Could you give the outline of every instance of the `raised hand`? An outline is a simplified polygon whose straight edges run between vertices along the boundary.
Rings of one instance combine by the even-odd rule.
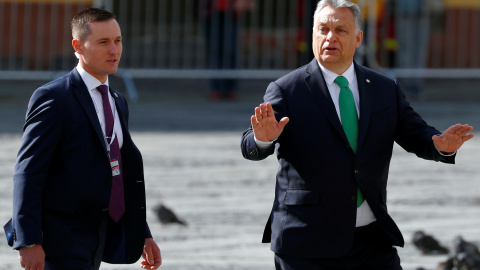
[[[272,106],[268,101],[266,104],[261,104],[255,108],[255,115],[251,115],[251,123],[253,130],[255,136],[257,140],[262,141],[272,141],[278,138],[283,131],[284,127],[289,121],[289,117],[284,117],[277,123]]]
[[[474,137],[474,134],[467,134],[473,130],[473,126],[467,125],[457,124],[452,126],[447,129],[440,135],[433,135],[432,139],[437,150],[443,153],[453,153],[459,149],[463,144],[465,142],[469,140]]]

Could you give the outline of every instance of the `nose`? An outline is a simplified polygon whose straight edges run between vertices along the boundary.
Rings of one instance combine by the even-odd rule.
[[[331,41],[335,40],[335,36],[334,31],[329,31],[326,36],[327,40],[331,42]]]
[[[109,47],[109,53],[112,54],[117,54],[117,53],[119,50],[117,46],[114,42],[112,42]]]

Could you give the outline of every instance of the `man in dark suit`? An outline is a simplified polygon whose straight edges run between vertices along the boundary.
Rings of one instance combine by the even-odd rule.
[[[33,94],[28,106],[22,142],[14,172],[13,247],[19,250],[20,265],[28,270],[49,269],[72,269],[85,270],[98,269],[101,261],[112,263],[134,263],[143,255],[142,268],[157,269],[161,263],[160,250],[152,237],[146,221],[145,192],[142,158],[128,131],[128,108],[125,98],[118,92],[108,87],[108,74],[116,73],[122,52],[122,41],[121,30],[113,13],[92,7],[78,13],[72,20],[72,45],[79,60],[78,65],[68,74],[37,89]]]
[[[273,208],[264,233],[263,242],[271,242],[271,248],[275,253],[276,269],[316,270],[321,269],[366,269],[370,270],[401,269],[399,257],[394,246],[404,246],[404,241],[400,231],[388,213],[386,190],[389,166],[394,142],[421,158],[453,164],[456,151],[466,141],[473,137],[471,126],[458,124],[450,127],[442,133],[430,126],[412,109],[395,81],[353,62],[354,51],[360,46],[363,38],[360,9],[352,2],[341,0],[322,0],[318,4],[314,19],[313,38],[313,49],[315,57],[314,61],[269,84],[264,97],[265,104],[260,104],[251,118],[251,127],[243,134],[241,147],[243,156],[251,160],[261,160],[274,153],[276,147],[279,164]]]

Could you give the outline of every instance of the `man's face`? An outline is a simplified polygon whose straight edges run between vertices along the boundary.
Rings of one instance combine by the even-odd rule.
[[[355,51],[361,44],[363,37],[363,32],[359,31],[356,35],[355,28],[354,17],[352,11],[348,8],[340,8],[336,10],[329,6],[321,10],[314,25],[312,43],[313,51],[316,58],[325,68],[338,74],[341,74],[349,68],[353,61]]]
[[[72,44],[79,57],[79,62],[84,69],[90,74],[96,78],[101,82],[105,82],[109,74],[113,74],[117,71],[122,52],[122,39],[120,27],[115,19],[113,19],[106,21],[94,22],[89,24],[91,34],[83,41],[76,39],[72,40]]]

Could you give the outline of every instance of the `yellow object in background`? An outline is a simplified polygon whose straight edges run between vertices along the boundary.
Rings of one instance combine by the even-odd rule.
[[[445,7],[452,8],[480,8],[480,1],[478,0],[444,0],[444,3]]]

